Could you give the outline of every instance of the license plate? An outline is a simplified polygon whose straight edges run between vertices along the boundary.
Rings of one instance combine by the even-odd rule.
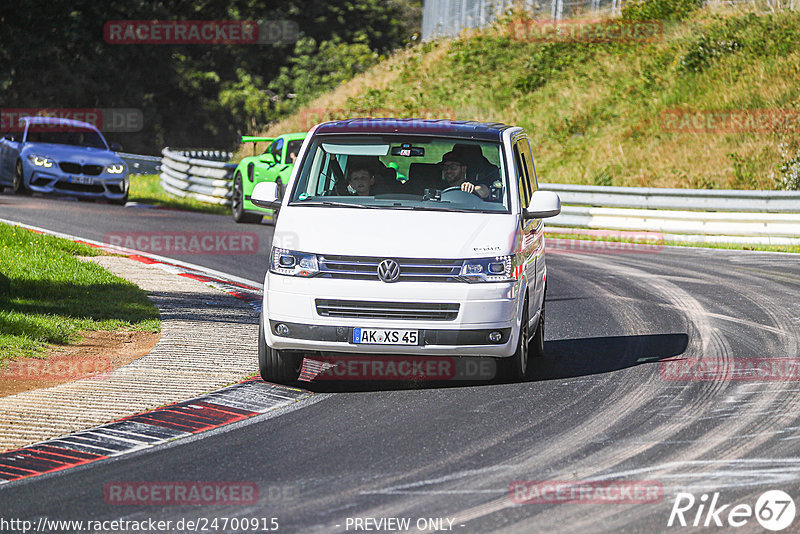
[[[353,344],[359,344],[402,345],[418,345],[419,334],[418,330],[371,329],[369,328],[354,328],[353,333]]]
[[[86,176],[70,176],[69,181],[72,183],[87,185],[94,185],[94,178]]]

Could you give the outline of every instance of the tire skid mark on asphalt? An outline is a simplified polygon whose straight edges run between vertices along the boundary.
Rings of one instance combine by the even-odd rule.
[[[730,359],[730,349],[725,338],[711,326],[703,305],[688,293],[671,282],[645,273],[640,269],[615,262],[610,258],[580,257],[568,257],[596,268],[601,272],[623,273],[627,280],[637,282],[652,293],[666,298],[669,303],[683,311],[686,317],[689,339],[684,356],[700,357],[711,352]],[[623,421],[627,415],[636,413],[642,406],[637,400],[642,399],[646,402],[652,402],[652,395],[666,388],[667,384],[656,377],[636,389],[636,398],[624,397],[611,404],[604,405],[604,409],[589,421],[569,428],[568,432],[558,436],[543,454],[538,452],[532,457],[528,456],[524,461],[530,466],[554,465],[556,459],[546,455],[563,457],[563,451],[576,449],[575,444],[586,442],[586,436],[595,437],[598,430],[605,431],[612,427],[615,421]],[[590,456],[580,456],[582,465],[591,469],[570,469],[568,479],[585,480],[606,479],[601,474],[637,455],[645,454],[653,445],[681,431],[686,423],[677,422],[670,425],[661,425],[655,430],[649,432],[653,437],[645,443],[628,443],[614,451],[609,452],[607,447]],[[609,518],[617,513],[612,510],[605,510],[599,517],[596,512],[588,520],[585,507],[575,507],[574,512],[568,513],[554,507],[545,521],[554,528],[567,524],[577,529],[581,525],[589,528],[601,523],[605,515]],[[507,515],[516,506],[505,496],[471,508],[455,515],[456,523],[462,523],[502,511],[504,515],[504,522],[514,523]],[[681,411],[688,416],[708,406],[717,393],[725,388],[725,384],[712,384],[711,388],[705,387],[702,397],[692,399],[691,404],[682,406]],[[565,441],[570,446],[558,447],[556,443]],[[525,522],[531,519],[521,511]],[[624,515],[626,524],[632,518],[628,515]],[[535,515],[541,522],[543,512]],[[649,510],[640,505],[637,510]]]
[[[622,418],[636,409],[636,404],[631,399],[646,398],[648,389],[632,384],[630,388],[617,388],[612,407],[582,426],[577,432],[571,427],[553,438],[553,442],[568,441],[579,443],[575,438],[589,436],[593,439],[605,432],[613,420]],[[511,458],[512,466],[505,466],[506,473],[500,481],[486,476],[478,480],[464,480],[471,486],[462,490],[466,493],[486,493],[485,489],[476,489],[476,484],[482,487],[489,484],[493,487],[508,485],[511,481],[521,479],[525,468],[530,465],[552,465],[559,455],[563,455],[564,449],[554,446],[542,451],[536,451],[534,459],[530,454],[523,458]],[[505,441],[532,434],[540,421],[534,421],[523,425],[518,421],[514,428],[489,440],[485,439],[478,443],[472,443],[470,449],[452,459],[452,464],[461,465],[474,449],[480,450],[501,444]],[[502,492],[500,497],[454,515],[456,525],[500,511],[505,514],[517,506],[508,498],[507,490]],[[404,503],[396,502],[375,510],[359,511],[360,516],[399,516],[411,509],[421,506],[430,506],[431,502],[418,502],[414,497],[418,495],[434,495],[433,491],[409,492]],[[396,474],[387,474],[371,488],[362,486],[361,494],[379,494],[395,487],[402,487],[402,481],[424,473],[426,467],[415,471]],[[557,413],[549,412],[545,418],[557,420],[562,413],[565,420],[571,420],[570,409],[592,393],[594,388],[601,387],[609,380],[608,376],[593,375],[592,386],[584,390],[582,395],[572,398],[570,404],[559,404]],[[632,325],[639,325],[643,319],[637,307],[631,305],[625,310],[609,307],[609,313],[619,320],[622,327],[629,331]],[[595,296],[598,292],[610,299],[615,293],[596,280],[589,279],[570,273],[572,286],[587,285],[592,288],[588,291]],[[438,479],[434,478],[428,481],[429,486]],[[594,443],[586,443],[585,447],[592,447]],[[454,490],[451,485],[445,495]],[[567,381],[574,382],[574,378]]]
[[[797,405],[798,397],[797,390],[788,390],[796,394],[786,397],[784,389],[770,388],[769,383],[761,383],[759,388],[751,394],[760,411],[755,413],[745,413],[751,417],[743,417],[738,411],[735,418],[725,417],[717,427],[707,429],[705,433],[690,441],[695,450],[682,449],[677,455],[684,457],[698,458],[702,455],[716,458],[730,456],[731,460],[719,460],[720,462],[737,464],[747,452],[757,451],[763,454],[762,444],[784,430],[786,422],[798,422],[794,411],[786,415],[784,408]],[[785,467],[771,470],[760,469],[753,471],[740,469],[721,472],[715,487],[729,486],[737,488],[751,484],[764,484],[764,477],[772,473],[779,476],[768,479],[775,483],[792,481],[795,485],[800,475],[800,469],[787,479]],[[547,522],[555,526],[558,521],[568,520],[571,528],[590,528],[599,524],[609,527],[610,531],[633,523],[629,509],[617,522],[612,522],[613,513],[591,514],[591,520],[581,521],[579,513],[567,517],[560,511],[553,517],[548,517]],[[684,460],[675,462],[663,470],[647,470],[648,476],[653,475],[665,480],[677,479],[692,482],[707,480],[714,472],[685,468],[703,465],[704,460],[697,460],[693,465]],[[787,313],[784,306],[776,305],[770,298],[766,304],[759,300],[749,299],[755,304],[767,310],[768,315],[779,330],[785,331],[791,328],[793,318]],[[605,474],[604,478],[619,478],[633,473],[618,472]],[[738,395],[741,384],[734,384],[723,390],[714,390],[722,393],[733,388]],[[796,336],[789,340],[790,349],[796,353],[797,341]],[[653,443],[661,445],[668,441],[658,437]],[[728,281],[734,287],[759,287],[738,284]],[[691,419],[681,425],[687,429]],[[768,458],[755,461],[774,462]],[[753,417],[767,414],[772,417]],[[744,438],[745,434],[756,439]],[[741,433],[746,429],[748,434]],[[680,469],[676,474],[675,467]],[[799,460],[791,459],[793,463]]]
[[[312,395],[309,391],[276,385],[253,379],[245,381],[212,393],[131,416],[103,425],[0,454],[0,484],[62,470],[156,446],[176,439],[200,433],[263,414],[299,401]]]

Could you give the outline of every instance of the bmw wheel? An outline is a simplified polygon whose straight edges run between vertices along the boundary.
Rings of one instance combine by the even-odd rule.
[[[17,161],[13,180],[13,184],[12,188],[15,195],[30,195],[31,193],[30,189],[27,188],[24,181],[24,172],[23,168],[22,161]]]

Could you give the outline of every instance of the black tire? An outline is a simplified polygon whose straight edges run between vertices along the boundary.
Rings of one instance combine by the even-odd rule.
[[[125,206],[128,200],[128,193],[126,193],[124,197],[120,199],[112,199],[110,202],[115,205]]]
[[[26,196],[31,194],[31,190],[27,188],[24,182],[24,172],[22,162],[18,160],[16,164],[12,187],[14,194],[19,195],[26,195]]]
[[[262,221],[263,216],[246,212],[244,208],[244,202],[243,185],[241,173],[237,172],[234,177],[231,204],[232,216],[236,223],[250,223],[257,224]]]
[[[516,352],[513,356],[506,358],[502,358],[497,362],[501,377],[513,380],[520,380],[526,378],[528,369],[528,353],[530,342],[528,322],[528,301],[526,297],[523,307],[523,311],[517,348]]]
[[[296,382],[299,377],[302,363],[302,357],[289,352],[273,349],[267,346],[264,335],[263,320],[263,316],[259,320],[258,354],[260,375],[264,381],[290,384]]]
[[[539,319],[534,337],[531,340],[529,351],[529,357],[541,358],[545,355],[544,348],[545,322],[545,308],[546,290],[545,290]]]

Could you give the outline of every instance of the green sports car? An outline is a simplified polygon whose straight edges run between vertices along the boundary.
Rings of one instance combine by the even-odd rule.
[[[273,210],[260,208],[251,203],[250,198],[253,189],[258,182],[276,182],[282,195],[283,187],[287,184],[293,168],[295,159],[307,134],[303,133],[282,134],[276,138],[242,136],[242,143],[253,142],[255,147],[256,142],[271,142],[267,149],[260,155],[243,158],[236,168],[233,176],[232,193],[232,213],[234,220],[238,223],[260,223],[265,215],[269,218],[273,218]]]

